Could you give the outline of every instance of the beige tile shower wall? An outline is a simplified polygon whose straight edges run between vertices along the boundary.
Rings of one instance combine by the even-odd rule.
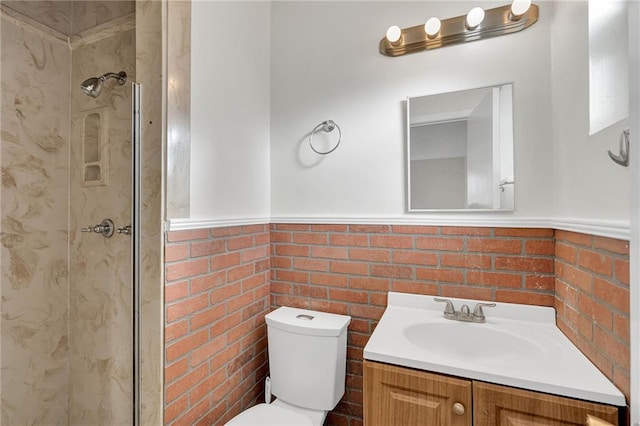
[[[2,371],[1,394],[1,423],[6,425],[21,424],[67,424],[68,370],[67,300],[68,288],[67,250],[69,123],[69,53],[67,45],[43,38],[3,17],[1,34],[2,56],[1,188],[2,194],[0,234],[1,250],[1,349]]]
[[[104,218],[112,218],[117,228],[131,224],[131,84],[118,85],[115,79],[107,80],[100,96],[92,98],[80,92],[80,84],[85,78],[123,70],[127,73],[129,80],[135,80],[135,30],[129,30],[72,50],[71,97],[70,243],[69,306],[70,351],[70,388],[69,407],[71,424],[109,425],[132,424],[132,338],[131,271],[131,236],[116,233],[108,239],[99,234],[80,232],[80,228],[101,223]],[[83,184],[84,173],[83,166],[84,117],[88,111],[100,110],[102,115],[101,125],[107,128],[106,149],[99,154],[104,158],[102,173],[108,173],[107,185],[87,186]]]
[[[166,215],[170,218],[182,218],[189,217],[190,209],[190,178],[191,100],[191,0],[168,0],[168,16],[167,75],[168,79],[167,96],[167,120],[168,132],[166,177],[167,209]]]
[[[2,5],[11,9],[64,35],[70,35],[72,24],[73,5],[73,1],[47,0],[3,0]]]
[[[73,14],[71,35],[77,34],[104,24],[135,12],[135,1],[130,0],[126,1],[116,1],[112,0],[106,1],[97,1],[93,0],[87,1],[81,1],[75,0],[73,3]]]
[[[7,1],[3,0],[3,5],[42,24],[66,36],[76,35],[86,30],[91,29],[135,12],[135,1],[131,0],[123,1],[110,0],[106,1],[91,0],[87,1],[73,0],[11,0]]]
[[[140,404],[142,425],[162,425],[163,401],[163,353],[162,349],[163,329],[163,287],[157,283],[163,283],[163,200],[162,196],[163,180],[162,174],[165,139],[163,132],[163,101],[164,97],[163,60],[165,49],[163,42],[166,38],[166,0],[138,0],[136,4],[136,71],[142,88],[141,107],[142,158],[141,219],[141,248],[143,255],[141,261],[141,326],[140,330],[141,364],[141,378]]]

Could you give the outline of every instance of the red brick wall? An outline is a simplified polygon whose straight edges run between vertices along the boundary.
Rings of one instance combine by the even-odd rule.
[[[628,244],[622,241],[546,229],[482,228],[413,226],[311,225],[268,225],[168,233],[166,248],[166,307],[165,424],[220,424],[254,403],[260,395],[267,370],[264,316],[269,309],[269,293],[272,307],[287,305],[352,315],[348,340],[346,396],[329,416],[327,425],[362,425],[362,354],[364,346],[386,306],[386,291],[396,291],[552,306],[558,310],[558,325],[572,341],[628,395],[629,381],[629,343]]]
[[[249,226],[174,232],[168,233],[165,248],[166,275],[165,300],[165,425],[214,425],[223,424],[236,414],[254,404],[262,392],[263,381],[267,371],[266,334],[264,316],[270,309],[269,296],[270,242],[269,225]]]
[[[271,293],[273,307],[287,305],[352,315],[352,321],[349,329],[347,360],[347,387],[345,396],[334,412],[330,413],[327,425],[362,425],[362,356],[364,346],[386,306],[386,292],[395,291],[551,306],[554,302],[554,231],[549,229],[477,228],[453,227],[333,225],[292,225],[272,224],[271,229]]]
[[[625,395],[629,402],[630,372],[629,297],[629,243],[625,241],[563,231],[556,231],[556,297],[557,323],[559,327],[574,343]]]

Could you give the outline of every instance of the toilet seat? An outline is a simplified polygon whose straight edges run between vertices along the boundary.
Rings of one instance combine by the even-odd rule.
[[[311,418],[299,413],[282,408],[274,404],[261,403],[239,414],[226,424],[228,426],[313,426],[313,422]]]

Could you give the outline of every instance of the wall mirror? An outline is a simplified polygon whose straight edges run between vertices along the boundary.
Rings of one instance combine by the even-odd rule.
[[[512,83],[495,86],[427,96],[407,98],[407,141],[408,211],[415,212],[437,210],[514,210],[514,169],[512,103]]]

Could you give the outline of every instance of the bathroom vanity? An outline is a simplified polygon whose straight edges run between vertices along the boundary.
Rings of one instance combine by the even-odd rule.
[[[364,422],[366,426],[407,426],[411,425],[450,426],[461,426],[566,425],[584,426],[587,414],[593,415],[614,425],[618,425],[618,407],[498,385],[401,367],[364,360]]]
[[[553,308],[501,303],[491,308],[485,308],[485,320],[473,322],[470,313],[478,301],[450,298],[457,312],[467,312],[464,322],[444,318],[445,306],[435,301],[433,297],[389,292],[387,308],[364,350],[364,421],[366,426],[416,425],[443,426],[473,425],[484,426],[509,425],[545,426],[558,425],[585,425],[587,413],[615,425],[623,425],[625,397],[555,326],[555,312]]]

